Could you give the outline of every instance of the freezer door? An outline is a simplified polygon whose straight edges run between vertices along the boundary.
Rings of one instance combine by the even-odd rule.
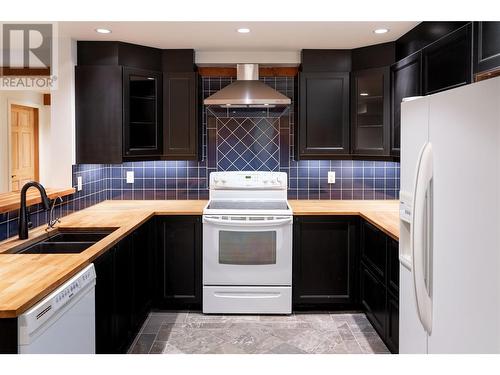
[[[499,308],[500,290],[500,243],[499,239],[500,211],[500,78],[495,78],[430,96],[430,141],[433,147],[434,170],[433,193],[433,238],[433,270],[432,275],[433,325],[428,345],[429,353],[499,353],[500,312]]]
[[[427,335],[420,321],[417,309],[415,292],[414,279],[411,271],[412,263],[411,238],[412,222],[407,220],[413,215],[404,214],[403,220],[400,220],[400,237],[399,246],[400,268],[400,294],[399,298],[400,308],[399,336],[399,353],[427,353]],[[429,103],[427,97],[417,99],[402,103],[401,112],[401,197],[405,202],[406,209],[412,210],[411,203],[409,207],[407,202],[412,202],[415,185],[417,167],[421,150],[428,141],[428,113]]]

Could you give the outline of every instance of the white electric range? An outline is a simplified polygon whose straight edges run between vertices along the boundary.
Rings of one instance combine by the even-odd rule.
[[[287,201],[287,174],[280,172],[214,172],[210,174],[210,200],[203,212],[203,313],[291,314],[292,302],[292,229],[293,215]]]

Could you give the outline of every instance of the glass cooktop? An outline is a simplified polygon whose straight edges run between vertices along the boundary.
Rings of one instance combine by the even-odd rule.
[[[288,206],[286,201],[211,201],[207,209],[233,210],[287,210]]]

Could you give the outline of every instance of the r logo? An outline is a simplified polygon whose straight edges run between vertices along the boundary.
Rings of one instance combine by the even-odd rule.
[[[53,24],[3,24],[3,38],[2,42],[3,50],[3,66],[11,69],[20,68],[46,68],[50,69],[52,65]]]

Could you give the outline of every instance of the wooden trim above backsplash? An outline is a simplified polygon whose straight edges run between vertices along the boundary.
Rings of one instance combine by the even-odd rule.
[[[259,67],[259,77],[295,77],[298,73],[298,67]],[[198,67],[198,73],[203,77],[236,77],[236,68],[230,67]]]
[[[475,80],[476,82],[500,76],[500,69],[495,69],[497,70],[492,70],[484,72],[476,73],[475,76]]]

